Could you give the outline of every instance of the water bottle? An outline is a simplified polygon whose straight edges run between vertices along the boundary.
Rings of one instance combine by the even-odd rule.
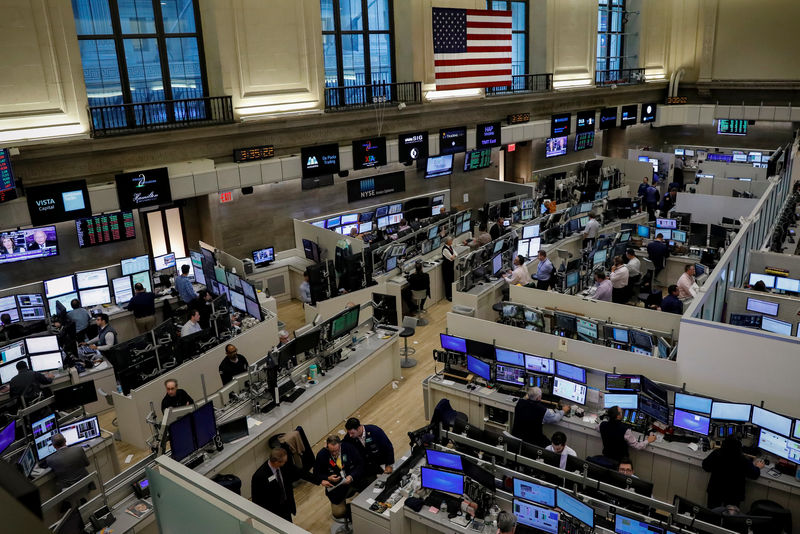
[[[118,393],[122,395],[123,394],[123,390],[121,385],[118,381],[117,384],[116,389]]]
[[[443,500],[441,504],[439,509],[441,513],[446,514],[447,512],[447,504],[445,500]]]

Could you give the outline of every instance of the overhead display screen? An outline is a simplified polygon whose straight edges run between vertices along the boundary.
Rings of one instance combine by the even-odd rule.
[[[489,148],[499,146],[501,145],[500,139],[501,131],[501,125],[499,121],[494,123],[478,124],[476,130],[476,148]]]
[[[635,104],[629,105],[622,106],[621,111],[620,126],[623,127],[633,125],[637,123],[637,116],[638,106]]]
[[[353,169],[357,170],[371,168],[386,165],[387,161],[386,148],[386,137],[377,137],[375,138],[365,139],[354,141],[352,143],[353,165]]]
[[[561,114],[555,114],[551,116],[551,137],[558,137],[565,136],[570,134],[570,129],[571,113],[563,113]]]
[[[647,123],[655,121],[656,117],[657,103],[651,103],[642,105],[641,122],[643,123]]]
[[[321,145],[301,148],[301,160],[302,174],[303,178],[311,178],[338,173],[340,169],[339,148],[338,144]]]
[[[576,120],[576,133],[590,132],[594,132],[596,124],[596,110],[591,110],[589,111],[582,111],[577,113]]]
[[[50,184],[43,186],[28,186],[25,191],[32,224],[36,225],[49,224],[91,216],[92,212],[85,180],[72,181]]]
[[[76,220],[76,225],[79,247],[84,248],[104,244],[129,240],[136,238],[133,213],[129,211],[124,211],[84,218]]]
[[[0,203],[15,199],[17,199],[16,186],[11,165],[9,153],[8,149],[0,149]]]
[[[600,129],[607,129],[611,128],[616,127],[617,110],[616,106],[611,108],[605,108],[601,110],[600,117]]]
[[[12,231],[7,231],[0,233],[0,264],[58,255],[58,244],[55,226],[46,226],[44,227],[34,228]]]
[[[347,180],[348,202],[353,202],[369,198],[405,191],[405,171],[396,171],[398,172],[388,173],[367,178]]]
[[[593,148],[594,139],[595,135],[594,130],[590,132],[577,133],[575,137],[575,145],[574,150],[577,151]]]
[[[717,133],[721,135],[738,135],[743,136],[747,134],[748,120],[728,119],[717,119]]]
[[[246,148],[234,149],[233,154],[234,163],[262,160],[272,158],[275,154],[273,145],[265,145],[263,146],[252,147]]]
[[[129,210],[164,204],[172,202],[168,171],[166,167],[157,168],[119,174],[115,176],[119,205],[122,210]]]
[[[439,136],[439,148],[440,154],[452,154],[466,151],[466,127],[457,127],[453,128],[441,129]]]
[[[417,132],[415,133],[401,134],[398,138],[398,143],[399,161],[404,163],[428,157],[428,132]]]
[[[466,172],[482,169],[491,166],[491,149],[486,149],[474,150],[467,153],[465,157],[464,170]]]

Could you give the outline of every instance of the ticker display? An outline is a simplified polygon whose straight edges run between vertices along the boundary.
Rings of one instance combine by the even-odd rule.
[[[271,158],[275,156],[274,145],[265,145],[263,146],[235,149],[233,152],[233,156],[234,162],[241,163],[239,162],[257,161]]]
[[[76,220],[76,225],[79,247],[84,248],[104,244],[129,240],[136,238],[133,213],[129,211],[122,211],[107,214],[103,214]]]
[[[730,119],[718,119],[717,124],[717,133],[723,135],[747,135],[748,121],[746,120]]]
[[[491,166],[491,149],[480,149],[468,152],[465,156],[464,171],[467,172],[482,169]]]
[[[8,149],[0,149],[0,203],[7,201],[12,200],[17,198],[16,187],[10,161],[10,157]]]
[[[579,151],[592,148],[594,141],[595,134],[592,130],[592,132],[584,132],[576,134],[575,141],[575,145],[574,150]]]

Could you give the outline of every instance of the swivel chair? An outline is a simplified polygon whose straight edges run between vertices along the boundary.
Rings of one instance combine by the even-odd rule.
[[[417,360],[408,357],[412,355],[416,352],[414,348],[408,348],[408,338],[414,335],[417,324],[417,319],[414,317],[405,316],[402,323],[403,329],[400,331],[399,336],[404,339],[404,347],[400,350],[400,354],[404,357],[401,361],[401,368],[410,368],[417,365]]]

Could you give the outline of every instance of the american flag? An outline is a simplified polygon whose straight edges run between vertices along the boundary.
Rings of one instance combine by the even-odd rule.
[[[512,85],[512,11],[501,11],[441,8],[433,8],[433,33],[435,78],[437,90],[448,90],[470,88],[480,88]]]

